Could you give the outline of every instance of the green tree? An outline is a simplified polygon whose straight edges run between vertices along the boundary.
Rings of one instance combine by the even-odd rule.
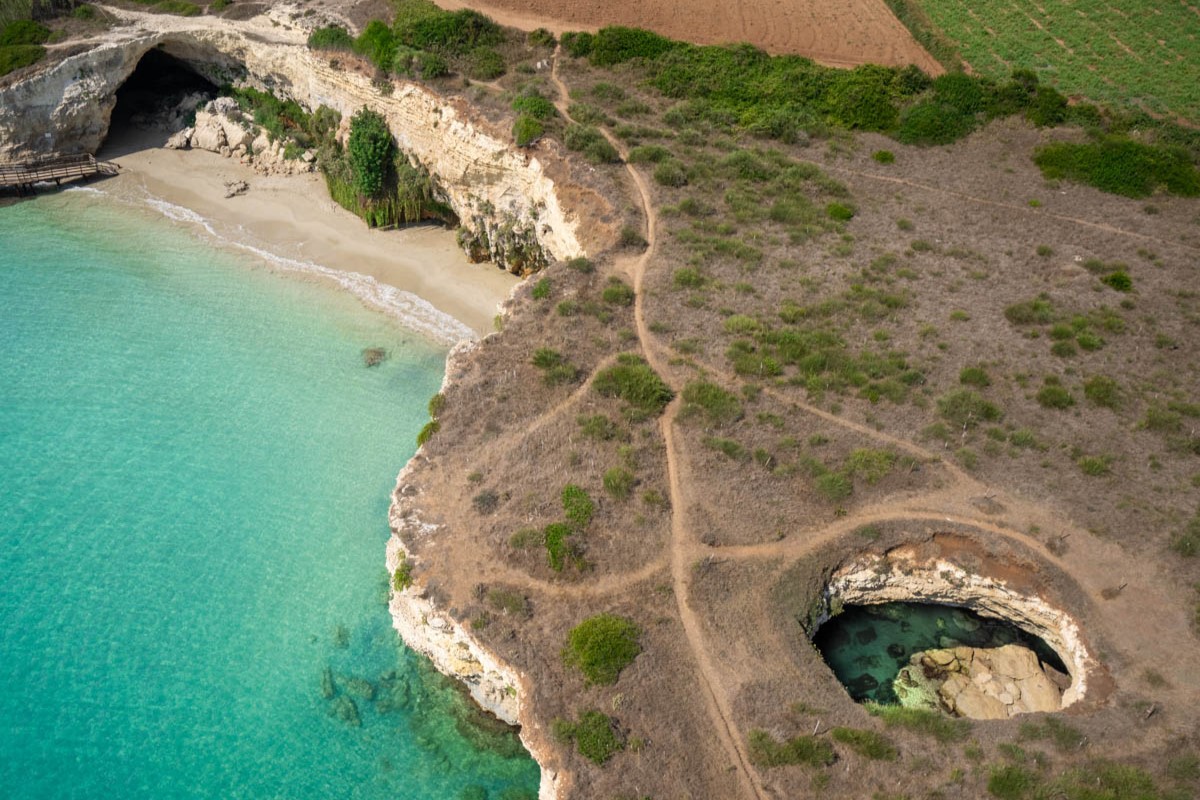
[[[390,167],[394,159],[396,147],[384,117],[380,114],[365,107],[352,116],[347,147],[350,164],[353,172],[353,186],[363,197],[374,198],[382,194]]]

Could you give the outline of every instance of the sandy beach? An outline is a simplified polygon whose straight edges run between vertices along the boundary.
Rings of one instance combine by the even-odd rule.
[[[454,231],[428,224],[390,231],[373,230],[330,200],[322,177],[317,173],[288,176],[262,176],[239,161],[202,150],[169,150],[156,146],[162,135],[127,135],[121,140],[108,142],[98,157],[119,162],[122,174],[95,186],[122,199],[149,202],[169,211],[177,207],[193,212],[180,221],[204,222],[220,238],[246,249],[275,256],[274,265],[291,263],[317,267],[304,272],[313,279],[334,281],[354,291],[369,304],[384,307],[403,316],[426,317],[415,328],[444,342],[467,335],[462,325],[478,336],[490,332],[499,306],[519,279],[491,264],[471,264],[456,244]],[[244,194],[226,198],[226,182],[245,180],[249,187]],[[401,293],[416,295],[440,314]],[[462,324],[433,319],[445,314]]]

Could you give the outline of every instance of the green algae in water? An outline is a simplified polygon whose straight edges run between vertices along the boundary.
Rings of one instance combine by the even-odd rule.
[[[889,603],[873,605],[847,605],[840,614],[821,625],[812,641],[855,702],[898,703],[892,684],[902,668],[908,665],[912,654],[926,650],[961,646],[991,648],[1016,643],[1033,650],[1042,662],[1066,674],[1067,670],[1059,658],[1044,641],[1006,622],[983,617],[969,610],[934,604]]]
[[[403,647],[391,625],[380,586],[390,493],[441,379],[445,353],[345,293],[276,276],[249,260],[219,251],[164,221],[87,192],[66,192],[0,209],[0,575],[0,633],[6,646],[0,664],[0,784],[4,797],[151,798],[256,797],[448,800],[466,792],[493,798],[537,792],[539,768],[506,734],[501,745],[483,747],[458,731],[452,698],[420,676],[429,663]],[[392,357],[367,369],[361,352],[383,346]]]

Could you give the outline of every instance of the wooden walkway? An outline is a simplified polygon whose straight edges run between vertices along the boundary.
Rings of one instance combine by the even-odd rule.
[[[0,165],[0,191],[13,190],[22,195],[32,193],[35,189],[35,184],[52,182],[56,185],[61,185],[63,181],[78,180],[87,180],[97,176],[106,176],[117,175],[120,166],[112,162],[97,161],[92,155],[78,155],[61,157],[18,164]]]

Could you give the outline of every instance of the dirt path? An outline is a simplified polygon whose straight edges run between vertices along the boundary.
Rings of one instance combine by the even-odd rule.
[[[705,698],[705,703],[721,743],[737,770],[743,796],[764,800],[767,795],[756,770],[750,765],[749,757],[733,722],[729,699],[723,689],[703,639],[700,621],[689,605],[688,567],[692,550],[684,517],[688,503],[681,480],[673,427],[681,400],[676,388],[676,396],[659,420],[663,440],[671,505],[671,531],[670,560],[673,592],[688,643],[696,663]],[[667,381],[670,374],[649,331],[644,312],[644,279],[646,268],[656,252],[657,215],[645,179],[627,160],[628,152],[623,143],[607,132],[603,132],[625,161],[626,170],[636,189],[646,222],[646,248],[640,256],[622,259],[617,265],[633,279],[635,294],[634,312],[636,329],[641,349],[649,365]],[[550,77],[559,94],[555,105],[566,120],[571,121],[568,111],[569,92],[557,74],[561,48],[555,49]]]

